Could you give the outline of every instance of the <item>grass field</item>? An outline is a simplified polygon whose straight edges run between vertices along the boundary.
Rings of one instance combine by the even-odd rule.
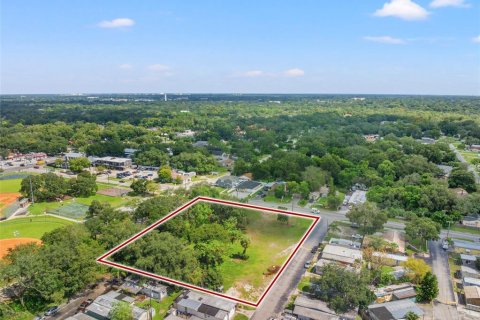
[[[58,218],[46,216],[42,217],[33,217],[17,218],[5,221],[0,223],[0,239],[6,239],[14,237],[14,232],[17,231],[20,237],[24,237],[40,239],[45,233],[66,225],[72,224],[73,222]]]
[[[273,276],[266,277],[264,274],[268,268],[275,265],[280,266],[284,264],[298,242],[311,224],[312,220],[289,216],[289,225],[282,224],[276,220],[277,215],[270,213],[261,213],[257,211],[248,211],[248,217],[249,223],[246,231],[251,240],[251,244],[246,253],[249,256],[248,260],[240,260],[227,257],[222,265],[218,266],[218,270],[222,275],[224,279],[224,287],[227,291],[230,288],[235,287],[243,298],[253,299],[257,299],[262,292],[265,285],[270,281]],[[237,242],[233,245],[229,246],[228,255],[243,252],[242,248]],[[250,286],[254,288],[249,294],[242,289]]]
[[[6,193],[15,192],[19,192],[22,179],[9,179],[7,180],[0,180],[0,193]]]

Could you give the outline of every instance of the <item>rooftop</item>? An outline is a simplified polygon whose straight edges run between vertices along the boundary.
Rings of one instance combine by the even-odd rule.
[[[480,297],[480,287],[478,286],[465,286],[464,288],[465,298],[468,299],[479,299]]]
[[[373,313],[379,320],[390,320],[403,319],[408,312],[412,312],[420,316],[424,314],[422,310],[413,302],[410,300],[399,300],[378,304],[373,304],[368,307],[369,312]]]
[[[345,247],[337,245],[327,244],[323,250],[322,254],[322,258],[324,259],[337,261],[351,264],[355,262],[355,260],[362,260],[362,252],[359,250]]]
[[[262,185],[262,183],[255,181],[244,181],[239,184],[238,184],[236,188],[239,189],[243,189],[252,190],[256,188],[257,188]]]

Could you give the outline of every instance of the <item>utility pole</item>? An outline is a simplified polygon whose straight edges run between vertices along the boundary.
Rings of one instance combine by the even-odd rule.
[[[446,237],[448,240],[449,236],[450,226],[452,222],[453,221],[446,221],[448,222],[447,237]]]
[[[29,177],[30,188],[31,200],[32,204],[34,204],[34,197],[32,184],[31,175]]]

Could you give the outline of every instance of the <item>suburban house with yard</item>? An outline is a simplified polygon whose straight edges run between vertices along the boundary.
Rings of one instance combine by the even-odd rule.
[[[362,261],[363,258],[362,251],[354,248],[349,248],[344,246],[329,244],[327,244],[323,250],[320,259],[316,263],[314,267],[313,272],[317,274],[321,274],[321,268],[327,264],[336,263],[345,267],[351,268],[356,261]]]
[[[397,266],[404,262],[408,261],[408,256],[393,254],[386,253],[382,252],[373,252],[373,256],[390,266]]]
[[[148,311],[144,309],[134,306],[133,303],[135,299],[127,295],[120,292],[114,291],[109,292],[99,296],[93,301],[93,303],[87,306],[84,313],[80,313],[68,319],[85,320],[89,319],[104,320],[109,320],[111,311],[115,304],[120,302],[124,302],[132,305],[132,320],[147,320],[149,317]],[[151,311],[153,317],[155,311],[152,307]],[[76,316],[80,315],[83,317],[77,318]]]
[[[299,295],[295,300],[293,313],[297,318],[299,320],[352,320],[356,318],[357,311],[355,310],[345,314],[337,315],[334,311],[329,308],[325,302],[316,299],[312,299],[308,297],[303,295]]]
[[[217,320],[233,320],[236,309],[236,303],[223,299],[209,295],[199,293],[194,291],[186,290],[174,301],[173,306],[175,310],[173,313],[174,316],[178,316],[184,319],[189,319],[196,320],[200,319]]]
[[[409,299],[415,299],[416,295],[415,287],[410,283],[403,283],[401,284],[392,285],[376,289],[374,293],[376,297],[376,303],[380,303],[398,300]]]
[[[262,190],[263,186],[261,182],[245,180],[245,181],[239,183],[235,188],[236,189],[238,198],[242,199],[247,197],[250,195]]]
[[[215,186],[227,189],[235,188],[241,181],[238,177],[234,176],[223,176],[216,180],[215,185]]]
[[[405,300],[400,300],[383,303],[375,304],[368,306],[367,313],[370,319],[375,320],[397,320],[404,319],[406,314],[409,312],[413,312],[421,318],[424,313],[415,303],[407,299],[403,299]]]
[[[167,287],[158,283],[153,281],[149,281],[144,284],[140,284],[140,279],[131,278],[127,278],[119,289],[122,291],[134,294],[135,295],[139,294],[143,294],[149,297],[158,301],[162,300],[166,297],[168,293],[167,291]]]
[[[131,167],[132,165],[132,159],[128,158],[110,157],[97,157],[91,162],[95,166],[102,166],[106,167],[110,169],[120,170],[124,170]]]
[[[191,182],[193,177],[196,176],[196,172],[192,171],[191,172],[187,172],[180,170],[172,170],[171,177],[174,180],[179,179],[183,182],[181,183],[189,183]]]

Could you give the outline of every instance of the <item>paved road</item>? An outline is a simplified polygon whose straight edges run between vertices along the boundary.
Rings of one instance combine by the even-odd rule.
[[[448,262],[448,253],[441,248],[441,241],[430,241],[429,246],[430,256],[429,261],[432,267],[433,273],[437,275],[439,291],[437,299],[440,303],[436,303],[433,309],[434,315],[434,319],[458,320],[459,316],[456,307],[447,304],[455,302],[454,292],[450,276],[450,272]]]
[[[328,223],[327,219],[322,218],[305,242],[303,246],[299,250],[290,264],[274,285],[266,298],[253,314],[252,320],[265,320],[272,316],[278,317],[283,311],[291,293],[295,290],[305,271],[304,264],[312,259],[314,254],[311,253],[311,248],[321,242],[326,235]]]
[[[468,168],[468,170],[474,174],[475,178],[477,184],[480,184],[480,176],[472,165],[468,162],[466,160],[462,155],[455,147],[453,144],[449,144],[450,149],[455,153],[458,160],[463,163],[467,164]]]

